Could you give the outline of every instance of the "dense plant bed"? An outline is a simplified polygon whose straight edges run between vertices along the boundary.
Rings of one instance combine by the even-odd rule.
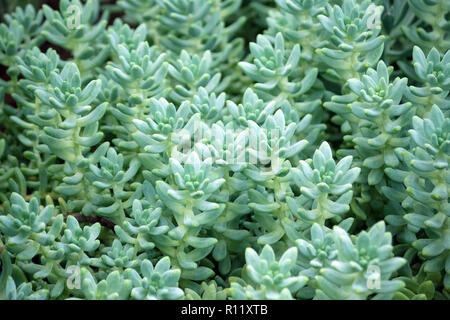
[[[4,5],[0,36],[0,226],[0,299],[448,299],[450,286],[450,207],[449,203],[450,111],[450,2],[446,0],[373,1],[363,0],[140,0],[100,1],[61,0],[59,4],[36,2],[14,8]]]

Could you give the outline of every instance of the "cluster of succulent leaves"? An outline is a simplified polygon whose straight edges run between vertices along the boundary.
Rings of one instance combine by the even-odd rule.
[[[450,299],[450,97],[450,3],[446,0],[279,0],[269,1],[213,0],[120,0],[113,4],[100,0],[60,0],[59,6],[37,5],[19,6],[1,18],[0,35],[0,285],[0,299]],[[372,285],[375,269],[378,285]]]

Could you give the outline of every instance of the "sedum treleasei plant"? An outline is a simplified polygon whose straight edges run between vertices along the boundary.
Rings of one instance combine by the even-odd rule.
[[[447,0],[121,0],[116,2],[97,0],[60,0],[56,7],[41,3],[13,8],[14,1],[0,8],[0,273],[0,299],[15,300],[124,300],[279,299],[294,300],[450,299],[450,117],[450,6]]]

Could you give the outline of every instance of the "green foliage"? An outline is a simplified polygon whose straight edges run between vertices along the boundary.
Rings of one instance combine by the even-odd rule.
[[[294,247],[289,249],[280,257],[279,261],[275,261],[275,254],[270,246],[266,245],[262,250],[259,256],[253,249],[249,248],[245,251],[246,263],[244,269],[249,279],[250,283],[254,283],[255,288],[250,284],[242,286],[239,281],[231,282],[231,296],[233,299],[246,300],[281,300],[287,300],[292,299],[292,293],[296,292],[307,283],[308,278],[304,276],[291,276],[291,270],[295,265],[297,258],[297,249]]]
[[[356,76],[366,68],[375,65],[382,54],[384,46],[384,37],[379,35],[381,28],[375,21],[371,21],[377,10],[383,10],[383,7],[378,7],[370,1],[366,1],[344,0],[342,6],[328,4],[326,13],[318,16],[319,20],[326,32],[329,39],[326,43],[324,48],[316,49],[319,59],[328,67],[324,73],[324,76],[331,81],[337,81],[341,82]]]
[[[147,300],[175,300],[183,297],[184,295],[183,291],[178,286],[178,282],[180,275],[180,270],[176,269],[170,269],[170,260],[168,257],[164,257],[153,267],[152,263],[147,260],[143,261],[140,267],[142,278],[136,270],[130,269],[125,272],[132,282],[133,286],[131,297],[138,300],[146,299]]]
[[[337,226],[333,227],[333,241],[336,249],[336,256],[333,261],[329,262],[329,266],[325,266],[319,270],[319,275],[315,277],[317,289],[316,298],[321,299],[366,299],[370,294],[375,294],[374,299],[390,299],[392,294],[404,286],[404,283],[400,280],[389,280],[393,272],[397,270],[406,262],[404,258],[392,257],[391,235],[385,232],[385,226],[383,220],[370,228],[367,232],[363,231],[356,236],[353,241],[346,231]],[[372,287],[367,284],[371,282],[371,269],[379,271],[379,286],[374,283]]]
[[[449,114],[450,69],[449,6],[446,0],[268,0],[260,1],[204,0],[121,0],[114,3],[98,0],[60,0],[58,10],[46,5],[11,8],[9,2],[0,25],[0,299],[403,299],[450,299]]]

